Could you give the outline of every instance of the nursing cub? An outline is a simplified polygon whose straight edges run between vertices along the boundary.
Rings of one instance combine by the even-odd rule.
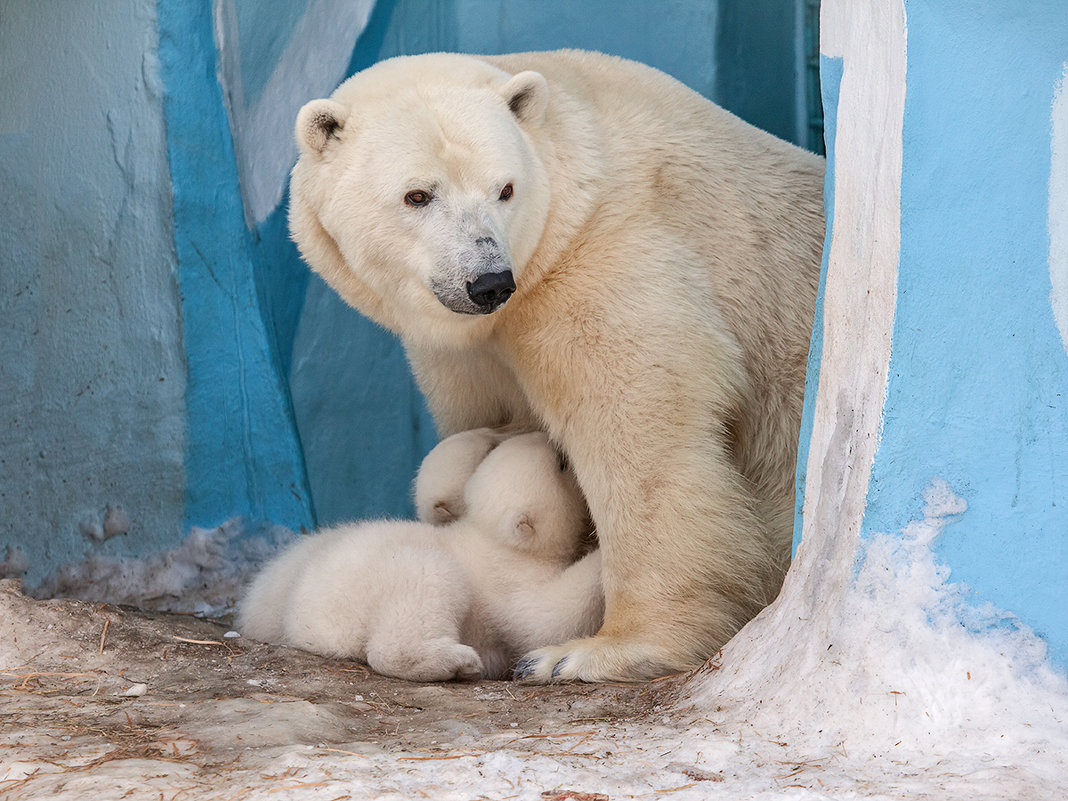
[[[416,681],[506,677],[525,652],[596,632],[603,616],[599,550],[574,561],[589,523],[585,503],[573,476],[543,432],[506,438],[484,429],[448,437],[426,458],[416,482],[416,504],[421,521],[377,521],[339,526],[304,538],[270,562],[252,584],[238,611],[238,626],[245,635],[330,656],[358,659],[383,674]]]

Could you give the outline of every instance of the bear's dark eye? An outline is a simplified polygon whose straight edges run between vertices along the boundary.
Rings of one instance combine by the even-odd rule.
[[[514,193],[513,185],[509,182],[501,191],[499,196],[499,200],[504,201],[510,200]]]
[[[404,198],[404,202],[408,205],[414,207],[421,207],[427,205],[430,201],[432,197],[429,192],[421,190],[414,190],[407,193]]]

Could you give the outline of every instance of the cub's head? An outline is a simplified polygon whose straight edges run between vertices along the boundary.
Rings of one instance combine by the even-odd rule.
[[[469,479],[491,450],[508,438],[508,434],[489,428],[480,428],[462,432],[448,437],[433,448],[422,461],[414,483],[414,497],[417,517],[420,521],[440,525],[447,524],[465,515],[467,507],[464,498],[464,488]]]
[[[551,92],[539,72],[508,74],[473,57],[445,54],[397,58],[375,65],[344,82],[330,99],[312,100],[299,111],[295,130],[301,154],[292,174],[290,222],[292,233],[305,258],[344,299],[367,315],[407,337],[434,343],[462,341],[477,334],[522,282],[524,267],[538,244],[549,210],[549,180],[537,147]]]
[[[489,530],[504,543],[542,560],[564,564],[574,559],[583,544],[588,527],[588,513],[583,496],[572,471],[544,433],[537,432],[510,437],[489,452],[468,481],[464,492],[468,520]]]

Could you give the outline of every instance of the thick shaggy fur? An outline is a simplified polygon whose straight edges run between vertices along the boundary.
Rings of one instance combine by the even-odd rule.
[[[607,614],[599,634],[529,655],[517,675],[530,681],[639,679],[699,665],[777,594],[788,562],[793,514],[793,480],[805,368],[823,235],[822,160],[746,124],[660,72],[636,63],[592,53],[564,51],[489,57],[436,54],[383,61],[346,81],[329,100],[311,101],[296,121],[301,154],[292,179],[291,230],[305,258],[350,304],[399,334],[440,429],[444,435],[480,426],[543,428],[567,451],[589,505],[601,546]],[[470,287],[481,275],[513,273],[516,290],[503,304],[481,309],[470,302]]]
[[[430,490],[449,486],[445,477],[465,479],[465,515],[443,527],[421,522],[382,521],[337,527],[304,538],[267,565],[251,586],[239,609],[238,625],[248,637],[291,645],[323,655],[356,658],[383,674],[419,681],[505,677],[522,653],[596,631],[603,614],[599,553],[573,563],[585,527],[586,507],[576,482],[542,432],[512,437],[479,463],[470,464],[486,439],[480,434],[445,440],[422,471],[439,474],[421,484]],[[465,456],[453,471],[446,458]]]

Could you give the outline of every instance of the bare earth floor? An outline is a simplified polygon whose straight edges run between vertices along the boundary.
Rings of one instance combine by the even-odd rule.
[[[694,680],[684,675],[641,685],[575,685],[531,688],[507,682],[419,685],[376,676],[360,665],[228,636],[227,626],[197,618],[70,600],[35,601],[21,594],[15,581],[0,581],[0,800],[179,801],[319,799],[535,799],[539,801],[618,801],[622,799],[948,799],[1063,798],[1060,757],[1039,749],[1023,763],[999,761],[989,754],[967,759],[947,755],[878,758],[845,745],[813,753],[786,741],[789,737],[732,717],[724,707],[690,701],[690,689],[711,677],[707,665]]]
[[[558,786],[553,765],[564,767],[619,757],[627,743],[614,741],[606,726],[655,713],[679,679],[644,685],[528,687],[502,682],[421,685],[380,677],[358,664],[318,657],[241,638],[227,638],[225,626],[194,618],[70,600],[34,601],[17,592],[15,582],[2,582],[0,592],[0,778],[0,799],[173,799],[458,797],[602,798],[594,788]],[[670,766],[652,754],[634,755],[650,774],[663,770],[663,788],[723,778],[702,774],[693,766]],[[514,761],[514,774],[506,784],[495,775],[480,789],[477,765],[504,758]]]

